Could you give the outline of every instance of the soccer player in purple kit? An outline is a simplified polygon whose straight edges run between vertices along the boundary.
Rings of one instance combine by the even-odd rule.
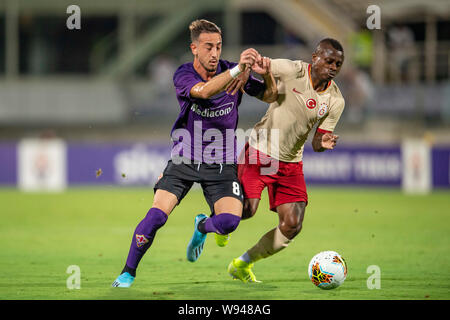
[[[175,73],[173,79],[177,97],[181,111],[172,129],[171,135],[173,142],[172,155],[162,175],[154,187],[155,193],[152,207],[135,229],[126,263],[121,273],[113,283],[112,287],[130,287],[136,276],[136,270],[141,259],[153,242],[157,230],[164,225],[173,209],[179,204],[195,182],[200,183],[206,200],[211,210],[211,217],[199,213],[195,218],[193,235],[187,247],[187,259],[192,262],[196,261],[201,254],[207,233],[226,235],[234,231],[240,222],[243,208],[243,195],[237,175],[236,156],[236,141],[235,132],[238,120],[238,107],[241,102],[243,92],[269,103],[274,101],[277,95],[275,80],[270,72],[270,59],[261,57],[255,49],[250,48],[241,52],[239,64],[220,59],[222,44],[221,29],[213,23],[203,19],[194,21],[189,26],[192,42],[190,46],[195,61],[180,66]],[[264,81],[260,81],[249,74],[250,69],[262,76]]]

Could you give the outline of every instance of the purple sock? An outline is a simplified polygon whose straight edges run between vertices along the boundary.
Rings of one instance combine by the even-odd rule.
[[[200,232],[205,233],[210,233],[212,232],[220,234],[227,234],[233,232],[238,226],[241,219],[240,217],[232,214],[226,213],[220,213],[222,214],[212,216],[212,217],[206,219],[200,223],[198,228]]]
[[[145,218],[139,223],[134,232],[128,256],[126,266],[132,269],[136,269],[141,259],[145,253],[152,243],[157,230],[164,225],[167,220],[168,216],[161,210],[156,208],[151,208],[148,212]]]

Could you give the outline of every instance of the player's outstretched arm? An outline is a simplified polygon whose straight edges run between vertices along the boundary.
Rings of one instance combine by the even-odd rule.
[[[325,132],[316,131],[316,132],[313,138],[312,143],[313,150],[316,152],[322,152],[326,150],[330,150],[335,148],[338,138],[338,136],[328,132],[324,133]]]
[[[250,76],[250,72],[251,70],[250,68],[246,68],[246,70],[239,75],[227,85],[226,89],[225,89],[227,94],[235,95],[240,89],[244,94],[243,89],[243,88],[247,82]]]
[[[240,58],[239,64],[236,67],[239,69],[230,69],[225,71],[206,82],[200,82],[191,88],[190,95],[195,98],[208,99],[213,96],[225,90],[228,84],[240,74],[245,71],[247,67],[251,67],[255,62],[257,58],[258,54],[255,49],[250,48],[242,52]]]
[[[274,76],[271,72],[271,59],[267,57],[263,57],[259,56],[257,60],[253,66],[252,65],[252,70],[259,74],[263,77],[265,84],[266,88],[260,100],[265,101],[263,102],[271,103],[277,100],[278,96],[278,92]]]
[[[255,96],[258,99],[268,103],[271,103],[277,100],[278,96],[278,92],[275,80],[270,70],[270,64],[271,60],[266,57],[261,57],[259,54],[255,63],[251,68],[251,69],[262,76],[265,84],[265,91],[260,94]],[[244,93],[244,89],[243,88],[247,82],[250,74],[250,70],[248,67],[245,72],[241,73],[238,77],[229,83],[226,89],[226,93],[236,94],[239,89]]]

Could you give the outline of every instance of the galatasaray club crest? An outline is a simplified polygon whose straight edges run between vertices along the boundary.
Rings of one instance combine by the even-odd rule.
[[[328,112],[328,107],[326,103],[324,102],[320,104],[318,111],[318,117],[321,118]]]
[[[136,234],[136,243],[138,247],[140,247],[144,245],[150,241],[143,235]]]
[[[316,106],[316,100],[312,99],[308,99],[306,102],[306,106],[310,109],[314,109]]]

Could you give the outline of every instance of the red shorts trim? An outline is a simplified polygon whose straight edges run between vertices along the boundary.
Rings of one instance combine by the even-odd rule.
[[[276,211],[276,207],[284,203],[303,202],[308,202],[306,186],[304,179],[303,168],[303,162],[297,162],[294,163],[279,161],[253,148],[247,143],[239,158],[238,165],[238,176],[243,188],[245,198],[254,198],[261,199],[261,194],[264,188],[267,187],[269,196],[270,210]]]

